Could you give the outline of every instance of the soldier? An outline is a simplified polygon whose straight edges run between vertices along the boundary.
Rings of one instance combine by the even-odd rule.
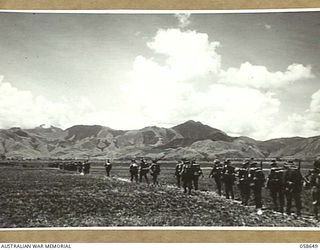
[[[81,167],[83,165],[81,161],[78,161],[74,163],[74,167],[75,171],[78,171],[79,173],[79,170]]]
[[[147,184],[149,184],[149,181],[147,175],[149,171],[149,164],[142,158],[140,163],[139,174],[139,180],[140,184],[142,182],[142,178],[144,177],[146,181]]]
[[[181,174],[183,166],[183,162],[181,159],[176,166],[175,171],[176,182],[179,189],[181,186]]]
[[[108,176],[110,176],[110,172],[112,168],[112,164],[108,158],[106,162],[105,163],[105,168],[107,177]]]
[[[309,174],[310,182],[312,198],[313,211],[316,219],[318,220],[318,208],[320,205],[320,173],[314,169],[312,171],[311,169]]]
[[[188,189],[188,194],[191,194],[192,186],[193,177],[194,173],[193,172],[193,167],[192,169],[190,161],[185,161],[183,165],[183,167],[181,173],[181,179],[183,184],[184,192],[186,194]]]
[[[282,168],[278,167],[276,162],[274,159],[270,165],[271,168],[270,173],[267,179],[267,183],[266,185],[267,189],[269,189],[274,205],[274,210],[283,213],[284,211],[284,192],[283,177],[284,171]]]
[[[319,173],[320,173],[320,158],[317,158],[314,163],[314,170]]]
[[[262,169],[257,167],[257,163],[252,163],[251,166],[249,174],[250,186],[250,187],[253,191],[255,203],[257,209],[261,209],[262,207],[262,187],[264,186],[265,180],[264,174]]]
[[[233,184],[234,186],[235,176],[235,168],[231,165],[231,161],[230,160],[226,160],[225,163],[225,165],[222,171],[222,179],[224,183],[225,188],[226,198],[229,199],[231,195],[231,199],[234,199]]]
[[[64,164],[65,163],[61,162],[59,164],[59,169],[62,170],[64,169]],[[78,169],[79,174],[80,172],[79,167]]]
[[[152,163],[150,167],[150,173],[153,178],[153,183],[154,185],[158,185],[158,181],[157,179],[160,173],[160,164],[156,161],[158,160],[152,160]]]
[[[240,192],[242,203],[243,205],[247,206],[249,201],[250,195],[250,189],[249,170],[249,161],[245,161],[242,166],[242,168],[238,170],[238,187]]]
[[[131,178],[130,176],[131,183],[134,179],[137,183],[138,181],[138,169],[139,167],[137,163],[136,164],[136,160],[132,159],[131,161],[130,170],[129,169],[130,173]]]
[[[309,177],[310,179],[310,184],[312,197],[313,211],[316,219],[318,220],[318,208],[320,205],[320,166],[319,168],[320,161],[317,159],[314,164],[314,169],[310,170],[308,175],[305,177]]]
[[[79,162],[77,167],[79,174],[84,175],[84,166],[85,164],[81,162]]]
[[[193,174],[193,178],[192,179],[193,185],[195,190],[198,190],[199,186],[199,177],[202,176],[203,178],[203,173],[201,167],[200,169],[200,164],[197,164],[195,160],[192,160],[191,165]]]
[[[91,165],[87,159],[84,163],[83,173],[85,174],[89,174],[91,166]]]
[[[292,199],[294,199],[296,208],[297,210],[297,216],[301,215],[301,195],[303,182],[303,178],[300,172],[300,169],[295,167],[293,162],[291,161],[290,161],[285,164],[284,165],[285,170],[284,175],[284,182],[285,194],[287,202],[287,206],[286,211],[288,215],[291,214]]]
[[[217,191],[218,189],[218,193],[221,197],[221,191],[222,185],[221,181],[222,175],[223,166],[222,165],[218,159],[214,160],[214,165],[209,175],[209,178],[214,178],[216,185]]]

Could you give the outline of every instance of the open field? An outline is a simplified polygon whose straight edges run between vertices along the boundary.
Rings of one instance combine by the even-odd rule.
[[[99,226],[103,227],[110,226],[313,226],[319,226],[319,224],[308,216],[311,208],[309,191],[303,191],[304,215],[301,219],[276,213],[270,210],[271,202],[268,194],[263,192],[265,209],[262,215],[258,216],[253,206],[245,207],[234,201],[227,200],[218,196],[213,192],[215,188],[213,179],[207,178],[210,170],[209,165],[203,165],[204,177],[200,182],[200,192],[194,192],[191,196],[183,194],[182,190],[174,187],[175,180],[174,175],[174,164],[162,164],[162,171],[159,178],[161,185],[157,187],[151,185],[131,183],[127,181],[129,177],[128,165],[119,163],[114,165],[111,178],[105,177],[103,165],[93,165],[89,175],[82,176],[76,173],[49,168],[42,166],[25,167],[19,166],[4,166],[0,168],[2,173],[0,205],[0,227],[4,228],[27,227],[76,227]]]
[[[217,192],[215,184],[214,179],[208,177],[210,173],[212,165],[208,163],[202,163],[201,166],[203,171],[204,177],[199,179],[199,191],[212,191]],[[175,163],[166,163],[161,165],[161,174],[158,179],[161,184],[165,185],[176,185],[176,180],[174,175]],[[304,190],[302,193],[302,200],[303,208],[302,212],[307,215],[312,215],[312,205],[311,194],[310,190]],[[114,165],[111,175],[116,177],[127,178],[129,179],[128,162],[126,166],[124,163],[119,163]],[[264,207],[268,209],[272,209],[272,200],[267,189],[263,189],[263,193],[262,194]],[[92,166],[92,174],[104,174],[104,169],[102,165],[98,164]],[[302,175],[305,176],[308,172],[311,167],[312,167],[310,163],[307,165],[303,165],[301,169]],[[238,189],[236,185],[234,186],[235,198],[236,200],[240,200],[240,194]],[[263,166],[265,177],[266,179],[269,174],[269,165],[265,164]],[[254,205],[253,194],[248,205]],[[241,167],[241,163],[237,163],[239,164],[234,164],[235,167]],[[149,180],[151,184],[151,175]],[[295,211],[293,206],[293,212]]]

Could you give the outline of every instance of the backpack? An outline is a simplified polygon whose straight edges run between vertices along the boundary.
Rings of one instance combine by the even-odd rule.
[[[202,171],[199,164],[192,164],[193,174],[193,175],[198,176],[200,176],[202,173]]]
[[[183,165],[183,169],[181,173],[182,173],[183,176],[189,176],[193,175],[193,170],[191,164],[187,164],[189,163]]]
[[[84,172],[85,174],[89,174],[90,170],[90,168],[91,164],[89,163],[85,163],[84,166]]]
[[[211,171],[210,176],[214,178],[221,178],[223,167],[220,165],[214,165]]]
[[[138,172],[138,165],[135,163],[134,163],[130,165],[130,172],[131,172],[135,173]]]
[[[250,170],[250,186],[253,188],[262,188],[264,185],[265,180],[263,170],[262,170],[258,168],[255,168]]]
[[[311,187],[313,187],[320,188],[320,174],[318,173],[313,173],[312,175],[311,173],[310,182]]]
[[[160,173],[160,164],[156,163],[154,163],[152,164],[150,170],[151,168],[151,175],[158,174]]]
[[[105,163],[105,168],[107,169],[111,169],[112,168],[112,164],[110,163]]]
[[[184,164],[180,163],[176,165],[175,171],[175,175],[178,176],[180,175],[183,169],[183,165]]]
[[[272,189],[281,190],[283,186],[283,180],[284,170],[283,170],[279,168],[277,169],[271,169],[271,171],[268,177],[267,188]]]
[[[302,182],[303,178],[298,168],[291,168],[286,171],[284,175],[284,182],[286,189],[287,193],[288,192],[298,193],[302,191]]]
[[[140,172],[143,174],[145,174],[149,172],[149,167],[148,163],[144,162],[143,161],[140,165]]]
[[[240,170],[239,168],[238,177],[239,178],[238,185],[241,186],[245,186],[249,184],[249,170],[245,168],[241,168]]]
[[[225,166],[223,170],[223,178],[224,182],[231,183],[233,183],[235,180],[235,171],[234,167],[230,166]]]

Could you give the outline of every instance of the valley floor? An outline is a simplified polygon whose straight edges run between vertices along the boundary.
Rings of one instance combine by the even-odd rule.
[[[257,215],[255,208],[251,206],[245,207],[235,201],[227,200],[211,191],[197,191],[191,195],[187,195],[170,183],[157,186],[142,184],[130,183],[126,177],[114,173],[113,177],[107,177],[100,171],[94,171],[88,175],[82,176],[76,173],[41,167],[27,168],[10,166],[1,168],[2,181],[0,183],[0,228],[56,227],[103,227],[126,226],[235,226],[294,227],[316,227],[320,225],[318,222],[307,216],[298,218],[281,214],[265,209],[262,215]]]

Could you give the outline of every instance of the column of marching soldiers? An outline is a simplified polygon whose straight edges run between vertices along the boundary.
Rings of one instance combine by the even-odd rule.
[[[240,193],[242,205],[247,206],[252,195],[256,207],[260,212],[263,206],[262,197],[262,191],[264,187],[268,189],[274,205],[273,209],[278,212],[291,214],[292,201],[294,201],[297,216],[300,216],[302,207],[301,198],[303,187],[311,189],[313,211],[316,219],[318,219],[318,209],[320,205],[320,159],[314,162],[314,168],[310,170],[306,176],[302,176],[300,169],[300,163],[297,167],[293,161],[288,161],[281,166],[277,164],[276,160],[271,160],[269,176],[266,179],[262,167],[262,163],[259,167],[257,163],[252,157],[250,160],[245,160],[240,168],[234,167],[230,160],[221,161],[217,159],[213,161],[213,165],[210,173],[208,177],[214,179],[218,195],[222,196],[222,190],[224,187],[224,194],[227,199],[235,199],[234,190],[235,185]],[[198,190],[200,177],[204,175],[199,163],[194,160],[186,160],[184,159],[179,161],[175,168],[174,176],[175,175],[177,187],[183,189],[184,193],[191,194],[193,189]],[[161,172],[158,160],[153,160],[149,164],[143,157],[139,163],[133,158],[129,167],[130,177],[130,181],[141,182],[144,180],[149,184],[148,174],[150,173],[154,185],[159,185],[158,178]],[[83,163],[69,165],[71,166],[78,166],[78,171],[82,174],[88,174],[90,170],[90,163],[86,161]],[[112,163],[107,159],[104,165],[107,177],[109,176],[112,168]]]
[[[213,163],[209,177],[215,180],[216,187],[219,195],[222,196],[222,187],[224,186],[225,197],[228,199],[235,199],[234,186],[238,187],[240,193],[242,205],[247,206],[249,202],[251,194],[253,194],[254,202],[257,209],[261,212],[262,206],[262,190],[265,186],[269,190],[273,203],[275,211],[283,213],[285,208],[287,215],[291,214],[292,202],[294,201],[296,209],[296,214],[300,217],[302,208],[301,199],[301,193],[304,186],[312,189],[312,195],[314,215],[318,220],[318,208],[320,205],[320,161],[314,162],[314,169],[310,170],[307,176],[303,177],[300,171],[300,167],[295,166],[294,161],[287,161],[281,168],[274,159],[270,165],[270,172],[266,180],[261,164],[260,168],[253,159],[247,160],[243,163],[241,168],[235,168],[229,159],[221,163],[217,158]],[[199,179],[203,174],[201,167],[195,160],[180,160],[176,166],[175,171],[175,175],[178,187],[183,189],[184,193],[191,194],[191,189],[198,190],[199,186]],[[154,184],[158,184],[157,178],[160,173],[160,165],[155,161],[149,166],[143,158],[138,166],[136,160],[132,160],[130,168],[131,181],[135,180],[141,182],[143,178],[149,183],[147,176],[149,169]]]
[[[269,174],[266,180],[262,167],[262,163],[259,167],[252,157],[252,159],[243,161],[241,168],[235,168],[229,159],[222,162],[218,159],[214,160],[212,168],[208,178],[214,178],[218,194],[221,196],[223,186],[226,199],[235,199],[234,190],[234,186],[237,186],[240,193],[242,205],[247,206],[252,193],[253,195],[255,206],[260,213],[263,205],[262,198],[262,189],[266,187],[269,191],[274,205],[273,209],[278,212],[284,213],[284,209],[290,216],[293,200],[295,205],[297,215],[300,216],[302,207],[301,198],[301,194],[303,187],[311,189],[314,216],[318,219],[318,208],[320,205],[320,160],[314,161],[314,168],[310,170],[306,176],[302,176],[300,169],[300,163],[297,167],[293,161],[288,161],[280,167],[275,160],[271,161]],[[199,186],[199,179],[203,174],[201,167],[195,160],[180,160],[176,166],[175,171],[176,182],[178,187],[183,189],[184,193],[191,194],[192,189],[198,190]],[[160,164],[153,160],[150,166],[143,158],[138,166],[137,160],[132,160],[130,167],[130,180],[138,182],[138,174],[140,183],[144,178],[148,184],[147,173],[150,171],[153,178],[153,183],[158,184],[157,178],[160,173]],[[107,170],[109,162],[105,165]]]

